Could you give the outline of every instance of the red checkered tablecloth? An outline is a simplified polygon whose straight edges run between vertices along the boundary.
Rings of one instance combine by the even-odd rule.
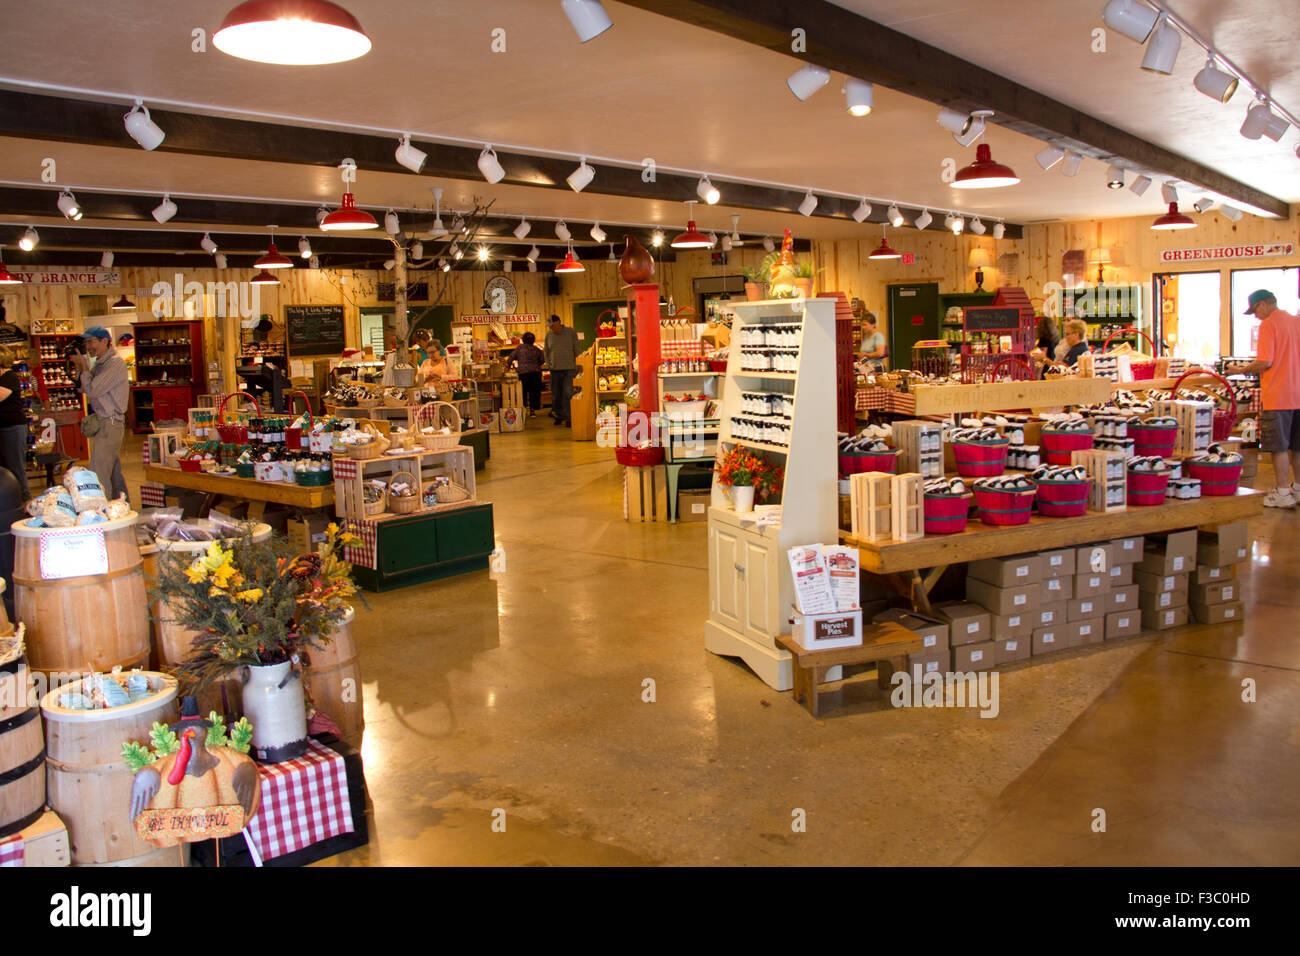
[[[0,840],[0,867],[22,867],[24,863],[24,846],[21,832]]]
[[[357,536],[360,540],[357,544],[345,545],[343,549],[344,560],[355,565],[377,570],[377,523],[371,520],[357,519],[344,519],[340,521],[341,530]]]
[[[314,740],[308,740],[309,750],[303,757],[276,764],[259,765],[258,770],[261,781],[261,805],[246,829],[246,834],[263,861],[281,856],[354,830],[344,759],[341,755]]]
[[[915,410],[915,396],[910,393],[905,393],[892,389],[876,387],[857,389],[855,396],[855,412],[880,411],[902,414],[913,414]]]

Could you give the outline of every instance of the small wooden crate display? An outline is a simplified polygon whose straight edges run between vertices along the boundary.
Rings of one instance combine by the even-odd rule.
[[[1189,456],[1198,452],[1207,450],[1211,442],[1213,429],[1214,402],[1195,401],[1186,399],[1161,400],[1154,403],[1153,414],[1171,417],[1178,421],[1178,436],[1174,451],[1175,457]]]
[[[1091,482],[1088,510],[1102,513],[1125,510],[1127,506],[1127,476],[1126,469],[1127,455],[1120,450],[1095,449],[1072,452],[1072,464],[1084,466]]]
[[[912,473],[893,475],[890,481],[892,540],[907,541],[924,537],[924,479],[920,474]]]
[[[662,465],[647,466],[624,466],[624,518],[629,521],[656,521],[667,520],[669,514],[666,495],[667,489],[666,475]]]
[[[900,451],[898,466],[902,471],[917,473],[925,477],[941,477],[944,472],[944,456],[941,423],[919,420],[911,420],[893,423],[895,442]]]
[[[436,476],[444,476],[469,491],[469,499],[451,504],[425,505],[422,493],[418,499],[419,505],[411,514],[461,507],[476,500],[476,488],[473,449],[463,446],[433,451],[418,449],[406,454],[363,460],[335,459],[334,466],[335,508],[338,517],[361,519],[369,517],[365,511],[362,488],[365,480],[378,478],[387,482],[397,473],[405,472],[415,476],[421,489]]]
[[[854,537],[869,541],[887,540],[890,536],[892,526],[891,503],[891,479],[895,476],[881,472],[862,472],[850,476],[851,530]]]

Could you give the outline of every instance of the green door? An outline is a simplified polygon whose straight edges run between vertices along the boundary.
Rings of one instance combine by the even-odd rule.
[[[912,368],[912,346],[918,341],[939,339],[938,283],[915,283],[888,286],[888,327],[885,331],[887,336],[889,352],[889,369]]]
[[[494,534],[491,506],[482,506],[437,515],[437,559],[439,563],[490,554],[494,547]]]

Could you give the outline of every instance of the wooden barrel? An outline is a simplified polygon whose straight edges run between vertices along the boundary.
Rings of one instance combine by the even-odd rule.
[[[76,711],[62,706],[58,700],[67,693],[85,692],[85,679],[49,691],[40,705],[46,722],[47,796],[50,805],[67,827],[73,865],[96,864],[140,865],[139,857],[151,857],[161,861],[152,865],[178,865],[179,857],[171,850],[172,864],[164,863],[156,848],[136,837],[129,811],[134,774],[122,759],[122,745],[129,740],[151,745],[149,735],[153,722],[172,723],[178,719],[176,678],[157,672],[144,672],[155,691],[139,701],[118,707]]]
[[[134,527],[136,517],[133,512],[123,519],[71,529],[29,528],[25,519],[11,525],[15,541],[14,593],[16,618],[26,624],[29,667],[46,673],[81,674],[146,666],[149,655],[149,626],[144,577]],[[94,552],[101,533],[107,562],[95,573],[70,577],[58,577],[68,564]]]
[[[30,682],[25,659],[22,655],[23,627],[19,624],[16,635],[0,638],[0,837],[8,836],[34,823],[44,812],[46,791],[44,742],[39,710],[29,698]]]
[[[364,714],[358,655],[352,629],[355,611],[350,608],[347,615],[339,625],[330,644],[323,649],[312,648],[309,652],[310,662],[306,675],[314,706],[330,717],[338,726],[345,741],[355,748],[360,750],[364,728]]]

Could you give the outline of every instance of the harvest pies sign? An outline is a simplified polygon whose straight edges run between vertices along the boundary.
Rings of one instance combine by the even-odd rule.
[[[1277,242],[1275,243],[1227,245],[1184,249],[1164,250],[1159,253],[1159,262],[1164,263],[1178,263],[1194,261],[1222,260],[1290,256],[1295,253],[1295,242]]]
[[[45,270],[25,271],[10,269],[13,273],[25,283],[37,285],[81,286],[121,286],[122,274],[116,270],[84,270],[80,271],[62,270]]]

